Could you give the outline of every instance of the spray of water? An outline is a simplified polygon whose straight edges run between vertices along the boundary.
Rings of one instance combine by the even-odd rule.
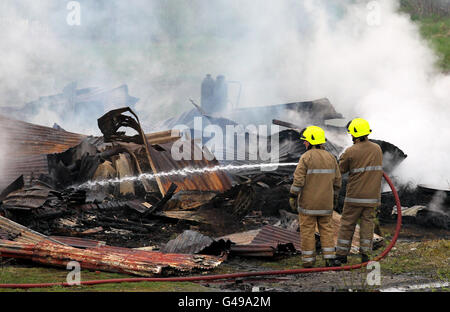
[[[189,177],[196,174],[201,174],[214,172],[221,171],[238,171],[256,169],[262,169],[269,170],[273,167],[275,169],[280,166],[296,166],[298,163],[264,163],[262,164],[232,165],[220,165],[212,167],[198,168],[193,168],[189,167],[178,170],[174,170],[170,171],[155,173],[155,174],[146,173],[136,176],[130,176],[121,178],[107,179],[95,181],[89,181],[74,187],[74,188],[79,189],[85,189],[92,188],[98,186],[107,186],[107,185],[140,180],[151,180],[155,179],[159,177],[171,177],[176,176]]]

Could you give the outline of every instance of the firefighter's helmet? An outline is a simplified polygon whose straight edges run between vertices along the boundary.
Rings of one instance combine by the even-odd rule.
[[[325,133],[323,129],[319,127],[315,126],[309,126],[301,131],[300,135],[300,139],[308,142],[312,145],[317,145],[322,144],[326,142]]]
[[[367,120],[360,118],[355,118],[347,124],[347,132],[351,134],[353,137],[358,138],[360,137],[369,135],[372,131]]]

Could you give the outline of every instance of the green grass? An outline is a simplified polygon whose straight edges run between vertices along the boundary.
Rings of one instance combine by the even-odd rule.
[[[39,292],[81,292],[85,291],[102,292],[169,292],[188,291],[196,292],[211,291],[210,288],[205,287],[195,283],[185,282],[139,282],[135,283],[101,284],[100,285],[86,286],[63,287],[59,286],[48,288],[16,289],[4,289],[0,288],[0,292],[22,291]],[[0,268],[0,283],[6,283],[10,284],[15,283],[57,283],[66,282],[67,270],[39,266],[7,265]],[[134,276],[114,273],[97,272],[81,270],[81,281],[91,280],[110,279],[129,278]]]
[[[432,14],[424,12],[418,12],[413,4],[416,0],[403,0],[402,2],[401,11],[410,15],[412,20],[419,25],[422,37],[427,40],[438,56],[439,58],[437,65],[443,72],[450,72],[450,15],[446,12],[440,12],[440,15]]]
[[[449,280],[450,276],[450,241],[442,239],[443,240],[432,240],[420,242],[407,243],[405,242],[398,242],[395,247],[381,263],[381,269],[394,274],[407,273],[411,273],[428,275],[443,280]]]
[[[431,17],[426,18],[419,19],[420,28],[422,36],[428,40],[433,48],[436,52],[439,57],[438,66],[445,72],[450,72],[450,17],[445,18]]]

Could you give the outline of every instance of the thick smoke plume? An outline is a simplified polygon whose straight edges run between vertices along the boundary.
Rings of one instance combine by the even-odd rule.
[[[79,26],[70,26],[67,22],[69,1],[50,0],[36,1],[7,0],[0,3],[0,69],[1,106],[19,106],[40,96],[58,93],[70,82],[77,81],[80,86],[113,87],[123,83],[128,84],[131,95],[141,98],[136,108],[145,124],[151,124],[191,108],[188,98],[198,99],[201,81],[206,73],[225,75],[227,79],[238,81],[243,85],[240,106],[267,105],[328,97],[335,107],[349,119],[357,116],[369,119],[373,130],[372,138],[389,141],[403,149],[408,157],[395,173],[405,181],[447,185],[450,174],[450,164],[446,161],[450,148],[450,128],[447,122],[450,115],[450,78],[435,69],[436,57],[407,15],[398,13],[398,1],[316,0],[295,1],[223,0],[206,1],[192,0],[145,1],[141,0],[80,1],[81,17]],[[58,115],[44,109],[35,115],[34,122],[49,125],[58,122]],[[61,124],[68,130],[86,133],[87,129],[79,126]]]

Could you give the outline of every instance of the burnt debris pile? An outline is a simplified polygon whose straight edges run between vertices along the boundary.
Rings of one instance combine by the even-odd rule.
[[[144,276],[188,272],[213,268],[221,263],[227,255],[267,257],[300,252],[297,216],[289,212],[289,191],[296,163],[305,150],[299,138],[299,130],[311,123],[321,125],[334,134],[325,147],[336,156],[345,149],[338,137],[346,137],[345,127],[327,126],[326,120],[341,117],[326,99],[317,101],[293,103],[266,108],[248,109],[225,116],[209,115],[196,105],[193,110],[160,123],[157,131],[145,133],[138,117],[129,107],[111,110],[98,119],[98,126],[104,136],[96,137],[71,133],[59,128],[47,128],[0,116],[1,130],[9,135],[3,140],[11,147],[6,159],[8,164],[0,180],[0,251],[2,256],[20,257],[40,263],[62,266],[69,260],[62,255],[81,262],[84,268],[135,274]],[[448,197],[426,194],[416,201],[411,199],[411,194],[419,195],[417,190],[399,190],[406,204],[423,206],[417,212],[414,220],[427,220],[426,225],[445,226],[436,207],[448,204]],[[206,138],[198,135],[209,125],[215,125],[225,133],[228,126],[242,126],[243,131],[236,131],[222,142],[224,147],[208,146]],[[373,140],[383,148],[387,173],[391,172],[406,156],[399,148],[388,142]],[[268,153],[277,150],[275,160],[268,161],[252,150],[253,138],[265,144]],[[249,125],[253,122],[269,126],[285,127],[275,132],[255,135]],[[388,221],[391,217],[392,201],[390,193],[385,193],[380,216]],[[337,238],[344,193],[340,193],[340,202],[333,217]],[[105,259],[107,254],[114,255],[115,259],[128,259],[125,266],[118,268],[112,260]],[[187,131],[172,129],[178,124],[187,125]],[[352,250],[357,251],[359,242],[356,234]],[[237,146],[240,139],[244,146],[242,154]],[[383,239],[378,235],[374,241],[381,243]],[[200,130],[196,125],[200,120],[202,124]],[[263,116],[258,123],[255,116]]]

